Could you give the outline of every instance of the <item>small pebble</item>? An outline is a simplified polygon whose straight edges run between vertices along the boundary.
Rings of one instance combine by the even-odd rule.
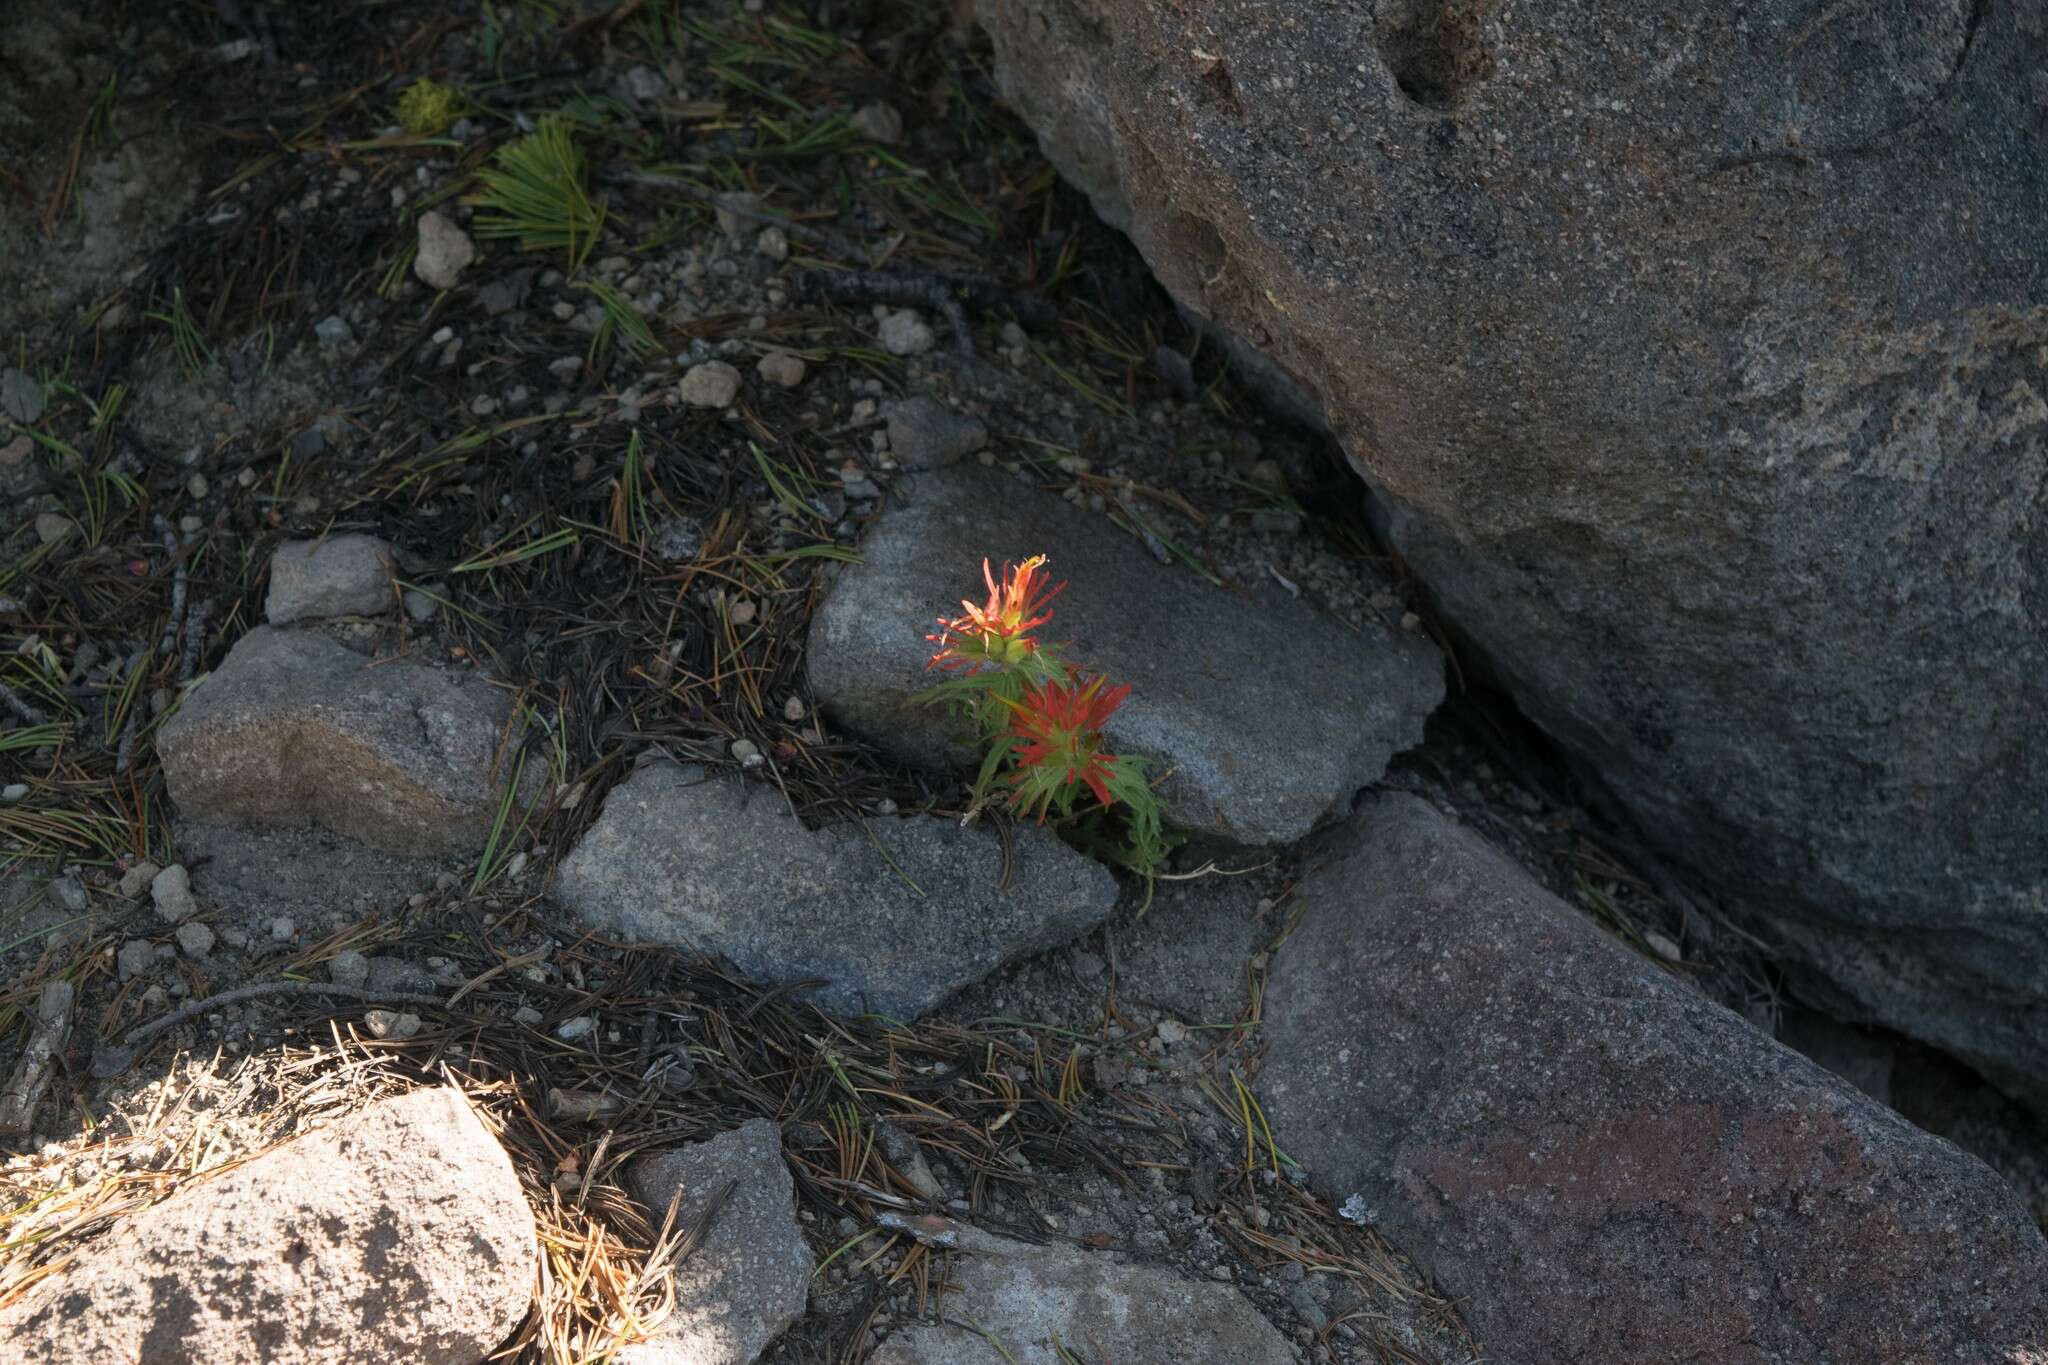
[[[49,882],[49,890],[62,908],[68,911],[77,912],[85,910],[89,903],[87,892],[81,881],[75,875],[64,875]]]
[[[144,860],[136,863],[123,873],[118,884],[118,892],[124,899],[133,900],[151,888],[153,881],[161,870],[154,862]]]
[[[722,409],[729,407],[737,396],[742,380],[737,369],[724,361],[710,361],[691,366],[678,385],[678,398],[690,407]]]
[[[17,803],[29,796],[30,788],[26,783],[17,782],[8,784],[4,788],[0,788],[0,803],[11,804]]]
[[[380,1009],[373,1009],[364,1014],[364,1025],[374,1038],[382,1039],[405,1040],[417,1035],[421,1027],[421,1021],[418,1015],[408,1012],[396,1012]]]
[[[1644,934],[1646,943],[1660,956],[1669,961],[1676,962],[1682,961],[1683,955],[1679,945],[1666,936],[1652,929]]]
[[[476,250],[470,238],[459,226],[441,213],[431,211],[422,215],[418,222],[418,245],[413,268],[416,275],[424,283],[437,290],[451,289],[456,286],[460,272],[476,259]]]
[[[902,138],[905,124],[900,113],[888,103],[878,102],[861,107],[849,119],[852,125],[873,141],[884,144],[895,144]]]
[[[202,499],[206,497],[210,490],[209,482],[203,473],[195,471],[190,477],[187,484],[189,495],[196,499]]]
[[[803,382],[807,372],[807,366],[802,358],[788,352],[776,351],[762,357],[756,366],[756,371],[764,380],[784,388],[793,388]]]
[[[271,921],[270,932],[273,939],[282,942],[289,942],[296,935],[296,924],[290,917],[276,917]]]
[[[514,1012],[514,1020],[523,1025],[531,1027],[539,1024],[544,1017],[541,1011],[528,1006],[523,1006]]]
[[[915,311],[906,309],[890,313],[880,324],[879,338],[883,346],[890,354],[902,357],[922,355],[932,350],[936,342],[934,330]]]
[[[195,913],[197,906],[190,890],[189,875],[183,865],[173,865],[157,873],[150,883],[153,903],[158,917],[173,923],[181,922]]]
[[[591,1016],[577,1016],[566,1021],[555,1029],[554,1036],[561,1041],[571,1043],[577,1042],[589,1036],[595,1030],[596,1020]]]
[[[188,921],[177,928],[176,938],[179,949],[189,957],[197,959],[206,957],[215,946],[216,938],[214,931],[206,924],[195,921]]]
[[[756,250],[758,254],[771,260],[779,262],[786,260],[789,254],[789,243],[785,232],[780,226],[768,226],[761,231],[756,240]]]
[[[155,961],[154,945],[144,939],[132,939],[123,943],[117,953],[116,962],[118,977],[122,982],[143,974],[151,969]]]
[[[345,949],[328,962],[328,973],[331,983],[360,988],[366,980],[369,972],[368,958],[356,949]]]
[[[805,705],[800,697],[793,695],[786,700],[783,710],[784,718],[793,723],[802,721],[806,713]]]
[[[760,762],[759,747],[751,741],[743,738],[732,742],[730,746],[731,757],[745,765],[751,765]]]

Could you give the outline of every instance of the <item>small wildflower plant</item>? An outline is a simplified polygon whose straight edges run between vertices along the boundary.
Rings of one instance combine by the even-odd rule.
[[[1103,730],[1132,689],[1065,661],[1062,648],[1036,634],[1053,618],[1052,603],[1066,585],[1049,581],[1046,556],[1037,555],[1003,568],[1000,578],[984,559],[985,604],[962,600],[962,615],[939,618],[937,631],[925,637],[937,647],[926,667],[950,676],[923,694],[928,701],[958,705],[972,721],[987,750],[974,787],[974,810],[999,797],[1020,813],[1044,822],[1051,817],[1137,871],[1151,873],[1172,846],[1162,827],[1159,800],[1146,779],[1144,759],[1107,750]]]

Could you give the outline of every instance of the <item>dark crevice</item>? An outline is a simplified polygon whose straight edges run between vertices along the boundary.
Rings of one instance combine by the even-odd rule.
[[[1384,28],[1381,44],[1383,56],[1401,91],[1417,104],[1443,111],[1455,107],[1473,88],[1491,76],[1496,63],[1485,41],[1484,28],[1495,0],[1413,0]]]

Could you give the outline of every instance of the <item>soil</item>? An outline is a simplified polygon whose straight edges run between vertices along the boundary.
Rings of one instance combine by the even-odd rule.
[[[806,1230],[825,1270],[806,1316],[766,1359],[855,1361],[930,1290],[932,1253],[874,1230],[889,1162],[849,1145],[845,1123],[902,1127],[912,1093],[945,1118],[914,1133],[959,1214],[1014,1236],[1070,1238],[1239,1285],[1313,1361],[1468,1361],[1480,1350],[1400,1253],[1307,1194],[1244,1102],[1264,954],[1287,932],[1293,855],[1177,867],[1151,890],[1135,881],[1109,929],[983,982],[909,1034],[843,1029],[686,959],[592,939],[539,899],[549,872],[640,753],[736,768],[734,741],[754,744],[805,817],[958,806],[960,792],[821,727],[803,679],[803,629],[818,588],[884,505],[898,470],[878,439],[882,400],[924,393],[987,423],[990,458],[1111,519],[1164,559],[1228,585],[1276,579],[1337,617],[1444,634],[1366,527],[1353,478],[1326,441],[1262,411],[995,99],[979,38],[947,8],[898,0],[776,4],[177,6],[103,22],[50,0],[21,0],[0,23],[0,363],[36,376],[48,405],[33,423],[0,422],[0,679],[20,706],[0,711],[0,783],[29,789],[0,808],[0,1073],[12,1072],[41,983],[61,975],[81,991],[66,1071],[0,1179],[0,1217],[126,1183],[158,1194],[387,1088],[455,1078],[496,1108],[535,1199],[573,1184],[543,1235],[610,1230],[625,1264],[652,1239],[617,1173],[633,1153],[763,1116],[784,1121]],[[350,530],[378,533],[402,551],[408,606],[340,629],[366,653],[425,652],[518,689],[554,794],[478,862],[393,859],[308,830],[249,834],[179,821],[150,748],[152,726],[261,614],[264,564],[281,539]],[[1461,691],[1387,780],[1451,808],[1640,953],[1771,1028],[1779,1000],[1769,962],[1583,804],[1537,736],[1453,667]],[[361,1004],[294,996],[225,1007],[173,1031],[116,1082],[91,1078],[91,1051],[184,1001],[253,982],[321,979],[343,951],[386,960],[385,979],[439,992],[497,971],[413,1039],[372,1037]],[[483,237],[478,172],[548,113],[568,119],[606,216],[588,255]],[[2039,1128],[1945,1058],[1906,1064],[1917,1120],[1987,1155],[2047,1213]],[[174,945],[173,928],[117,883],[140,860],[188,866],[216,947],[119,979],[122,944]],[[930,350],[891,355],[880,315],[961,276],[980,281],[967,355],[929,304]],[[444,293],[412,274],[417,215],[432,208],[468,227],[483,255]],[[463,92],[458,123],[419,135],[396,126],[400,92],[424,76]],[[601,1333],[603,1304],[538,1303],[521,1358],[557,1359],[563,1323]],[[731,408],[686,407],[676,381],[713,358],[744,376]],[[574,1120],[552,1091],[611,1093],[607,1128]],[[837,276],[882,271],[898,303],[851,302]],[[902,116],[901,140],[877,143],[851,121],[879,102]],[[805,378],[786,389],[754,373],[773,351],[803,358]],[[992,1141],[982,1103],[1007,1086],[1020,1117]],[[718,214],[704,196],[740,192],[779,224]],[[874,1064],[880,1095],[834,1082],[849,1057]],[[56,1248],[0,1260],[3,1295]],[[580,1046],[554,1032],[585,1015],[597,1022]]]

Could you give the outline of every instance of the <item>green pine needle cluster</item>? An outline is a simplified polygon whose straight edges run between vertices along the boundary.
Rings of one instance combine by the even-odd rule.
[[[572,270],[579,268],[598,239],[604,220],[604,205],[591,197],[585,186],[585,161],[565,119],[550,114],[539,119],[534,132],[497,150],[493,166],[478,172],[486,188],[475,200],[480,209],[472,225],[477,236],[489,239],[516,239],[524,250],[564,250]]]

